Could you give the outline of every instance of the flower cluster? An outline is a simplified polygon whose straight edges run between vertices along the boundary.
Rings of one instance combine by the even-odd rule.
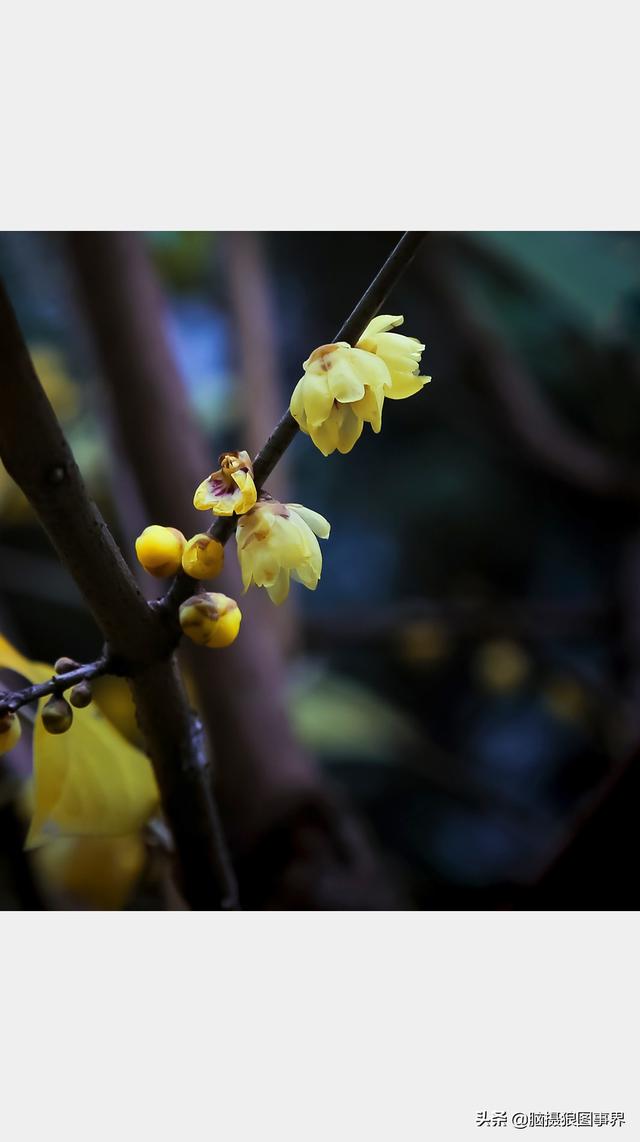
[[[303,365],[304,374],[292,394],[290,410],[302,431],[309,435],[318,449],[326,456],[337,450],[344,454],[350,452],[362,433],[364,423],[369,423],[376,434],[381,428],[384,399],[404,399],[420,391],[431,378],[419,375],[420,359],[425,346],[415,339],[390,331],[403,324],[403,316],[380,316],[371,321],[354,348],[343,341],[316,348]]]
[[[423,343],[394,331],[403,323],[403,316],[374,317],[355,346],[340,342],[317,347],[303,364],[304,374],[291,396],[290,411],[297,423],[326,457],[336,450],[346,454],[353,448],[367,422],[376,433],[380,431],[384,401],[404,399],[419,392],[431,378],[419,374]],[[245,593],[252,584],[265,588],[274,604],[280,604],[288,597],[291,579],[314,591],[322,572],[322,554],[318,540],[329,538],[330,525],[322,515],[299,504],[278,502],[256,487],[252,462],[246,450],[222,453],[218,467],[195,489],[194,507],[220,517],[235,517],[237,552]],[[201,532],[188,540],[175,528],[152,525],[136,540],[136,552],[143,567],[152,575],[165,577],[182,571],[196,580],[215,579],[223,569],[224,547],[212,533]],[[210,647],[228,646],[239,633],[241,614],[236,602],[224,594],[207,592],[192,596],[179,608],[182,630],[195,642]]]

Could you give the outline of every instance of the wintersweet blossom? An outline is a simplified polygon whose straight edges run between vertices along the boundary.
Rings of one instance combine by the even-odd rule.
[[[330,524],[323,516],[299,504],[285,504],[272,500],[262,500],[238,520],[236,535],[239,562],[245,592],[252,583],[266,588],[272,601],[279,605],[288,597],[291,577],[311,590],[315,590],[322,571],[322,555],[317,537],[327,539],[330,533]]]
[[[309,435],[318,449],[326,456],[337,450],[345,454],[351,450],[361,434],[364,423],[369,423],[375,433],[380,431],[384,398],[403,399],[418,392],[430,378],[419,376],[420,359],[425,346],[415,339],[389,331],[402,324],[404,317],[384,315],[373,319],[354,348],[344,341],[325,345],[315,349],[303,365],[304,374],[292,394],[290,411],[300,428]]]
[[[194,497],[194,506],[199,510],[211,510],[215,515],[230,516],[247,512],[256,502],[257,494],[253,476],[253,468],[249,455],[246,451],[225,452],[219,457],[220,468],[205,479],[196,490]]]

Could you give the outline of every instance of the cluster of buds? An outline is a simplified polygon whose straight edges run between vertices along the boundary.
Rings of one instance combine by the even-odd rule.
[[[73,707],[80,709],[87,707],[92,699],[91,684],[86,680],[81,680],[69,688],[68,700],[61,694],[54,693],[43,705],[40,714],[43,727],[49,734],[58,735],[67,732],[73,723]],[[21,737],[21,723],[16,713],[9,712],[0,718],[0,755],[6,753],[18,743]],[[80,664],[69,657],[61,657],[54,663],[54,673],[58,678],[80,669]]]

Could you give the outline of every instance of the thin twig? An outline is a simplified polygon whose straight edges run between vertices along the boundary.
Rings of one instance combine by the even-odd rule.
[[[54,694],[58,696],[81,682],[89,681],[104,674],[115,672],[113,660],[105,655],[88,664],[80,665],[75,669],[62,674],[53,675],[47,682],[31,685],[20,690],[4,694],[0,693],[0,718],[9,713],[14,713],[22,707],[49,695]]]
[[[365,329],[411,262],[426,234],[422,232],[407,231],[402,237],[386,260],[378,273],[334,338],[334,342],[343,341],[353,344],[358,341]],[[256,487],[260,490],[278,462],[299,432],[299,426],[288,409],[252,462]],[[183,572],[179,572],[162,601],[163,608],[172,611],[193,592],[193,582]],[[218,518],[207,531],[210,536],[225,544],[234,531],[234,518]]]

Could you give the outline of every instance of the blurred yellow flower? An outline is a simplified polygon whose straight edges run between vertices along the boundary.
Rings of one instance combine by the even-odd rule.
[[[10,713],[0,718],[0,756],[10,750],[17,744],[21,737],[21,724],[19,719],[15,713]]]
[[[66,363],[61,353],[52,345],[42,344],[29,347],[30,355],[35,371],[46,394],[59,419],[65,422],[76,416],[79,409],[79,399],[77,386],[71,379],[66,367]]]
[[[361,434],[365,422],[370,424],[374,432],[380,432],[384,398],[403,399],[418,392],[430,378],[417,375],[424,345],[415,339],[389,331],[403,323],[404,318],[385,315],[375,318],[369,324],[355,347],[343,341],[318,347],[303,364],[304,374],[291,395],[290,411],[300,428],[309,435],[318,449],[326,456],[337,450],[345,454],[351,450]]]
[[[500,638],[484,643],[477,651],[474,658],[474,667],[479,680],[486,689],[496,692],[507,693],[522,686],[528,677],[531,665],[529,657],[524,649],[519,643],[507,638]]]
[[[211,510],[215,515],[226,516],[246,513],[256,502],[257,494],[253,478],[253,468],[249,454],[245,451],[224,453],[219,457],[220,468],[205,479],[196,490],[194,497],[194,506],[199,510]]]
[[[123,909],[143,870],[145,862],[145,844],[139,832],[116,837],[62,837],[53,839],[34,852],[34,860],[36,869],[46,888],[69,895],[73,900],[93,909],[106,910]]]
[[[67,733],[52,735],[46,731],[41,716],[35,719],[33,739],[33,815],[26,843],[26,848],[34,848],[57,836],[117,836],[138,831],[159,808],[159,793],[149,760],[143,753],[126,742],[118,732],[93,706],[76,710],[72,727]],[[34,683],[46,682],[53,674],[53,666],[28,660],[0,634],[0,668],[12,670]],[[39,713],[47,699],[40,699]]]
[[[236,535],[238,554],[245,592],[252,583],[265,587],[274,604],[281,604],[289,595],[290,577],[314,591],[321,576],[322,556],[317,536],[326,540],[330,533],[330,524],[323,516],[299,504],[283,504],[277,501],[267,500],[260,502],[238,521]]]
[[[35,370],[47,397],[59,419],[65,425],[76,417],[80,408],[79,392],[77,384],[71,378],[67,370],[65,359],[54,346],[47,344],[29,345],[29,352]],[[31,517],[31,509],[26,497],[10,477],[0,460],[0,515],[9,522],[22,524]]]

